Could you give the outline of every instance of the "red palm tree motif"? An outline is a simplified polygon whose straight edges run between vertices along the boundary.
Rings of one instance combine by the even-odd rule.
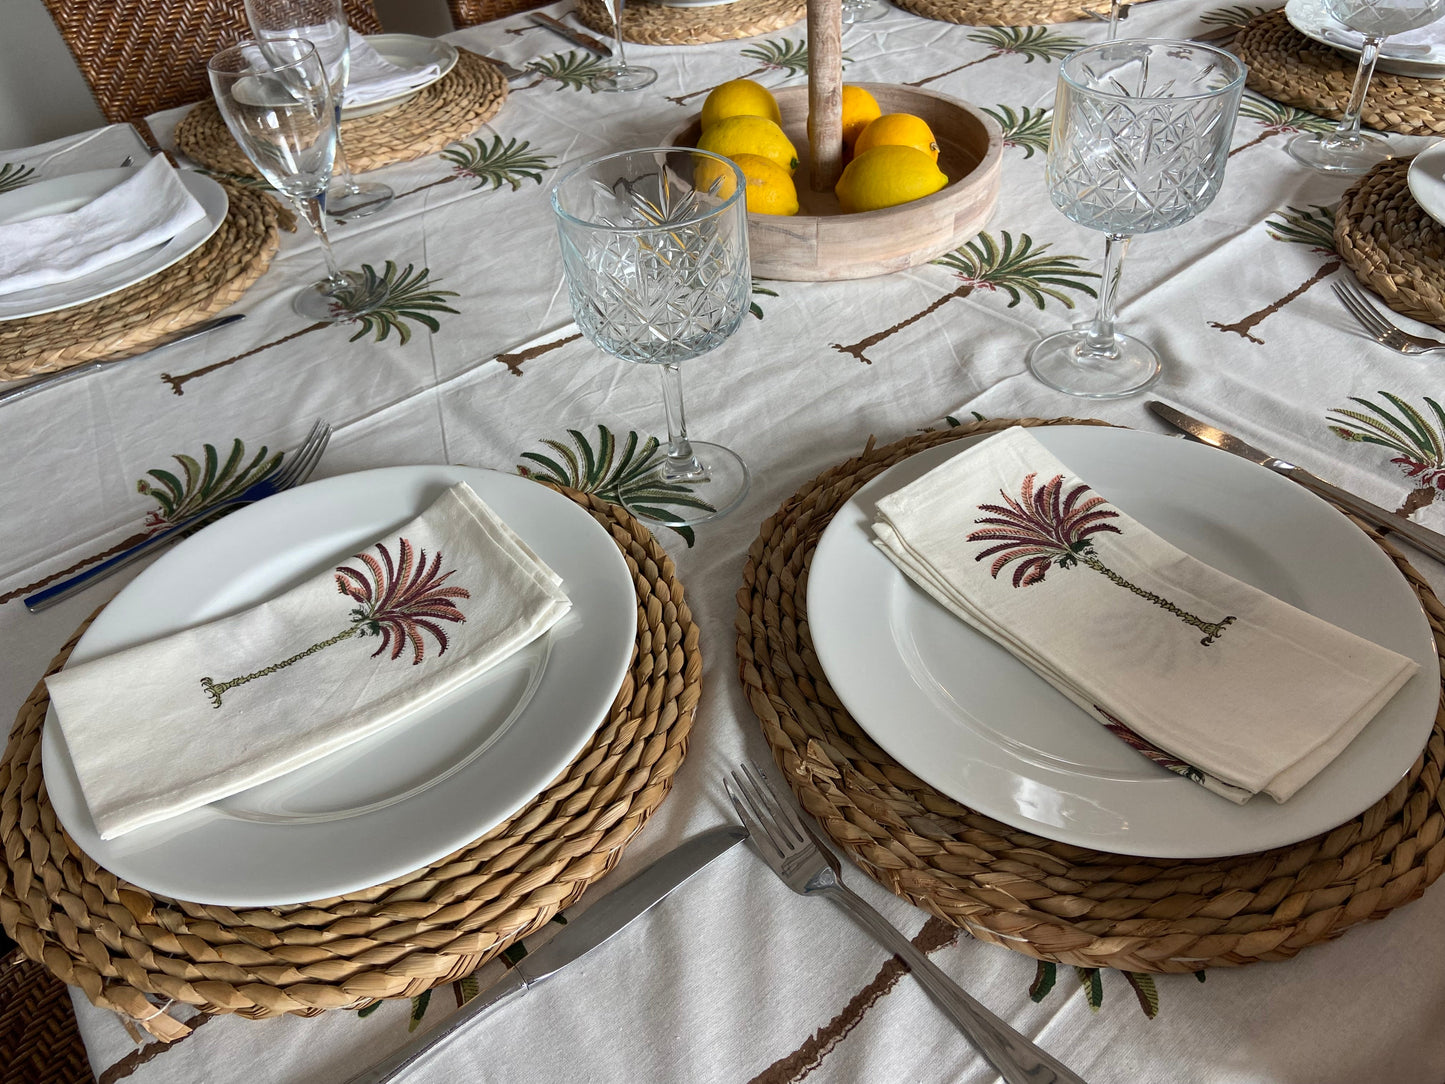
[[[1055,476],[1036,490],[1033,471],[1023,479],[1018,500],[1000,490],[1004,505],[982,504],[978,510],[991,514],[974,521],[986,527],[968,534],[966,540],[994,543],[975,555],[975,560],[995,557],[989,572],[994,579],[1011,563],[1018,562],[1012,576],[1012,587],[1021,588],[1042,582],[1055,563],[1063,570],[1082,563],[1110,580],[1207,633],[1200,642],[1207,647],[1236,618],[1230,615],[1217,622],[1208,622],[1182,610],[1164,598],[1131,583],[1105,565],[1096,554],[1091,536],[1100,533],[1122,534],[1118,527],[1106,521],[1120,516],[1098,495],[1089,496],[1090,487],[1081,482],[1065,493],[1062,473]]]
[[[208,677],[201,678],[202,689],[219,709],[223,694],[229,689],[284,668],[334,644],[359,634],[381,637],[373,659],[390,647],[390,659],[397,659],[410,644],[413,666],[425,660],[425,632],[430,632],[439,645],[438,655],[444,654],[450,640],[439,621],[462,622],[467,619],[453,600],[471,597],[466,588],[443,585],[455,570],[440,573],[442,555],[439,551],[428,564],[425,549],[414,559],[412,543],[406,538],[398,538],[398,559],[394,560],[385,543],[375,544],[381,560],[366,552],[352,558],[363,563],[364,571],[343,565],[334,570],[338,591],[361,604],[351,610],[352,624],[333,637],[317,643],[291,657],[249,674],[218,684]]]

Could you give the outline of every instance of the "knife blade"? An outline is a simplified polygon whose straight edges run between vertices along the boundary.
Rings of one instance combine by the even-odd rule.
[[[1163,420],[1199,440],[1265,467],[1336,503],[1361,519],[1387,532],[1395,533],[1423,552],[1445,562],[1445,536],[1342,489],[1294,464],[1271,455],[1230,434],[1158,401],[1149,401],[1146,405]]]
[[[244,319],[244,313],[233,313],[184,328],[158,340],[141,352],[127,357],[113,360],[100,359],[37,378],[19,386],[0,393],[0,404],[17,401],[37,391],[64,383],[95,371],[150,354],[159,349],[195,338]]]
[[[573,43],[591,51],[604,58],[610,58],[612,54],[611,48],[596,38],[575,29],[545,13],[535,12],[531,15],[534,22],[552,30],[565,39]]]
[[[741,826],[730,825],[709,830],[689,839],[572,919],[551,940],[519,961],[503,979],[462,1006],[436,1029],[408,1042],[383,1061],[349,1079],[345,1084],[380,1084],[395,1077],[473,1021],[497,1006],[520,996],[573,961],[601,945],[664,898],[694,874],[749,835]],[[576,908],[569,908],[561,913],[566,917]]]

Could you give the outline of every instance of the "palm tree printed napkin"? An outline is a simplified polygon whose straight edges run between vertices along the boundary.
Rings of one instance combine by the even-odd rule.
[[[1413,661],[1311,616],[1183,553],[1122,512],[1018,426],[966,449],[915,482],[878,500],[874,541],[904,572],[951,612],[1010,651],[1120,738],[1157,763],[1239,803],[1263,791],[1282,803],[1331,762],[1418,668]]]
[[[291,590],[238,614],[65,669],[46,681],[91,816],[102,838],[112,838],[246,789],[347,746],[406,717],[513,654],[551,628],[571,606],[558,577],[465,483],[452,487],[414,520]]]

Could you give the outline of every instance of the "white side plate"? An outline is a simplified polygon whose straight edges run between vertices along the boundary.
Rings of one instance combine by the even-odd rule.
[[[874,479],[839,511],[820,539],[811,565],[807,601],[813,644],[832,687],[861,727],[905,767],[953,799],[1006,823],[1059,841],[1122,854],[1182,858],[1243,854],[1296,842],[1344,823],[1390,790],[1409,768],[1430,735],[1440,691],[1440,669],[1427,621],[1416,597],[1391,561],[1340,513],[1289,480],[1216,449],[1150,433],[1094,427],[1035,427],[1031,434],[1121,509],[1194,557],[1308,612],[1418,661],[1419,671],[1334,763],[1283,805],[1262,796],[1239,807],[1143,759],[1003,649],[950,614],[915,585],[870,541],[876,502],[974,442],[966,440],[923,451]]]
[[[1416,156],[1410,164],[1407,176],[1408,185],[1412,195],[1423,210],[1438,223],[1445,224],[1445,142],[1437,142]]]
[[[127,586],[97,619],[74,650],[75,663],[247,608],[344,558],[419,513],[451,484],[464,480],[561,576],[574,608],[547,635],[506,662],[416,715],[331,756],[221,802],[105,842],[99,839],[82,797],[59,726],[48,717],[42,736],[42,762],[50,799],[61,822],[84,851],[106,868],[152,892],[190,901],[231,906],[276,906],[348,893],[404,875],[476,839],[528,802],[565,768],[606,715],[623,678],[635,639],[636,601],[630,574],[613,540],[583,509],[549,489],[519,476],[462,466],[387,468],[321,480],[242,509],[176,546]]]

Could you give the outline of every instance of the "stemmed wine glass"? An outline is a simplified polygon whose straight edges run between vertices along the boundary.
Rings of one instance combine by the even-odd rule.
[[[1387,36],[1426,26],[1445,15],[1445,0],[1323,0],[1326,11],[1346,27],[1361,34],[1363,39],[1358,70],[1344,113],[1335,130],[1327,133],[1297,135],[1286,146],[1295,159],[1317,170],[1345,174],[1362,174],[1393,153],[1387,140],[1361,131],[1361,112],[1381,46]]]
[[[325,230],[321,199],[330,180],[336,146],[337,120],[330,81],[314,46],[303,38],[268,42],[244,41],[217,54],[208,62],[209,77],[221,115],[233,137],[268,183],[291,200],[317,235],[328,269],[328,278],[304,288],[292,303],[297,312],[314,320],[333,322],[354,315],[355,309],[348,306],[348,296],[361,284],[359,276],[340,270]]]
[[[350,70],[349,26],[341,0],[244,0],[247,16],[255,38],[263,43],[299,38],[311,41],[323,63],[332,86],[338,127]],[[326,211],[336,217],[361,217],[379,211],[392,201],[394,194],[389,186],[376,181],[360,182],[353,180],[338,131],[333,180],[327,191],[324,203]]]
[[[611,154],[564,170],[551,192],[572,311],[584,336],[607,353],[632,362],[658,365],[661,372],[669,438],[667,453],[653,477],[635,490],[648,498],[646,505],[631,503],[625,491],[621,500],[635,514],[671,526],[688,526],[720,516],[742,502],[749,485],[749,473],[740,456],[721,446],[688,440],[678,363],[717,348],[736,330],[748,306],[751,292],[744,179],[733,162],[706,152],[675,148],[653,148]]]
[[[613,35],[617,48],[616,62],[599,70],[592,80],[590,85],[596,90],[621,92],[638,90],[653,83],[658,77],[657,71],[649,67],[629,64],[625,55],[625,46],[621,28],[621,19],[626,0],[602,0],[612,21]]]
[[[1107,236],[1097,315],[1091,323],[1043,338],[1028,354],[1028,367],[1041,381],[1065,393],[1092,398],[1115,398],[1139,391],[1156,380],[1160,370],[1157,354],[1142,341],[1116,332],[1114,309],[1124,253],[1132,235],[1178,227],[1208,206],[1221,186],[1246,72],[1244,64],[1227,52],[1191,42],[1152,39],[1123,39],[1086,48],[1069,55],[1061,64],[1046,171],[1052,201],[1067,217]]]

